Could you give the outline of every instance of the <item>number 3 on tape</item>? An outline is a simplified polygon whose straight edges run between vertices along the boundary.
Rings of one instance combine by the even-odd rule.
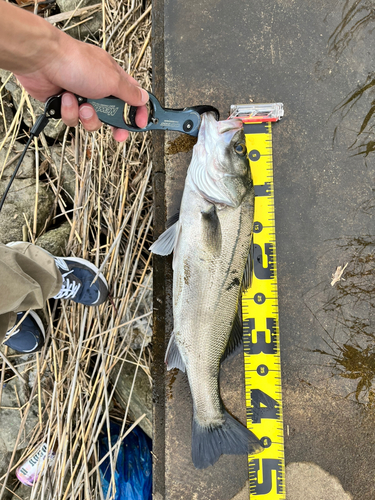
[[[273,104],[239,105],[231,107],[231,117],[240,117],[244,123],[244,129],[248,154],[255,191],[255,200],[252,250],[253,258],[253,267],[252,286],[244,294],[242,299],[243,321],[247,426],[260,440],[264,448],[262,453],[248,456],[249,470],[250,494],[251,500],[285,500],[285,476],[281,384],[279,326],[277,281],[275,222],[271,122],[279,120],[283,115],[283,107],[281,103]]]

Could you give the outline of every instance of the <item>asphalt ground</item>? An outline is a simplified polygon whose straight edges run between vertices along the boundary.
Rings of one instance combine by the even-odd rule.
[[[372,39],[371,3],[365,1],[249,0],[154,0],[154,92],[169,108],[211,103],[226,119],[231,104],[253,102],[284,102],[285,118],[273,127],[273,142],[280,327],[286,464],[305,462],[333,477],[354,500],[373,500],[375,496],[375,432],[373,379],[375,372],[374,336],[373,332],[375,297],[371,278],[374,270],[374,205],[375,176],[372,119],[375,82],[373,76],[375,49]],[[166,373],[163,361],[165,348],[173,327],[171,299],[172,281],[171,260],[154,257],[154,399],[155,403],[154,470],[154,497],[158,500],[200,499],[227,500],[246,490],[247,468],[246,457],[224,456],[214,466],[202,471],[195,470],[190,459],[191,435],[191,399],[186,378],[179,372]],[[192,146],[184,143],[182,152],[176,152],[176,134],[154,134],[155,236],[164,230],[166,219],[178,209]],[[222,367],[221,388],[225,406],[243,422],[245,418],[242,357],[238,356]],[[332,272],[347,263],[342,280],[331,287]],[[298,474],[293,473],[292,482],[287,480],[287,498],[292,498],[293,485],[298,483]],[[327,485],[323,500],[337,499]]]

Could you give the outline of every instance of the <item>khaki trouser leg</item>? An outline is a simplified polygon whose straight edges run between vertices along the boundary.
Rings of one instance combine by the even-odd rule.
[[[60,291],[62,283],[62,276],[55,264],[54,258],[38,246],[27,243],[20,243],[11,248],[0,243],[0,344],[3,339],[7,330],[16,324],[16,313],[25,311],[29,309],[42,309],[47,299],[53,297]]]

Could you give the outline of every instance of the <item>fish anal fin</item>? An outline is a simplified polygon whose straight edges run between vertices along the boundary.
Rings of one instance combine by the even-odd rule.
[[[243,344],[243,327],[242,316],[241,297],[239,300],[238,309],[235,316],[230,336],[224,353],[220,361],[222,361],[233,356],[237,354]]]
[[[166,352],[165,357],[165,361],[167,365],[167,370],[170,370],[174,368],[177,368],[185,373],[185,365],[175,340],[175,336],[174,331],[170,338],[168,346]]]
[[[202,469],[214,464],[222,454],[254,454],[263,451],[263,447],[257,437],[243,425],[234,418],[224,409],[224,423],[220,426],[214,426],[202,427],[194,417],[192,427],[192,458],[194,465],[197,469]]]

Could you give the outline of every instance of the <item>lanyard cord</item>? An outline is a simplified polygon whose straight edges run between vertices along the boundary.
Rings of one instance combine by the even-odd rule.
[[[33,138],[34,137],[30,136],[16,167],[8,184],[4,192],[0,202],[0,212],[5,202],[6,197],[15,178],[29,146]]]
[[[35,123],[31,130],[29,139],[28,140],[23,151],[15,169],[9,182],[6,187],[0,202],[0,212],[4,204],[6,197],[16,176],[20,166],[23,160],[29,146],[33,139],[39,135],[43,130],[47,124],[49,120],[46,112],[40,116]]]

